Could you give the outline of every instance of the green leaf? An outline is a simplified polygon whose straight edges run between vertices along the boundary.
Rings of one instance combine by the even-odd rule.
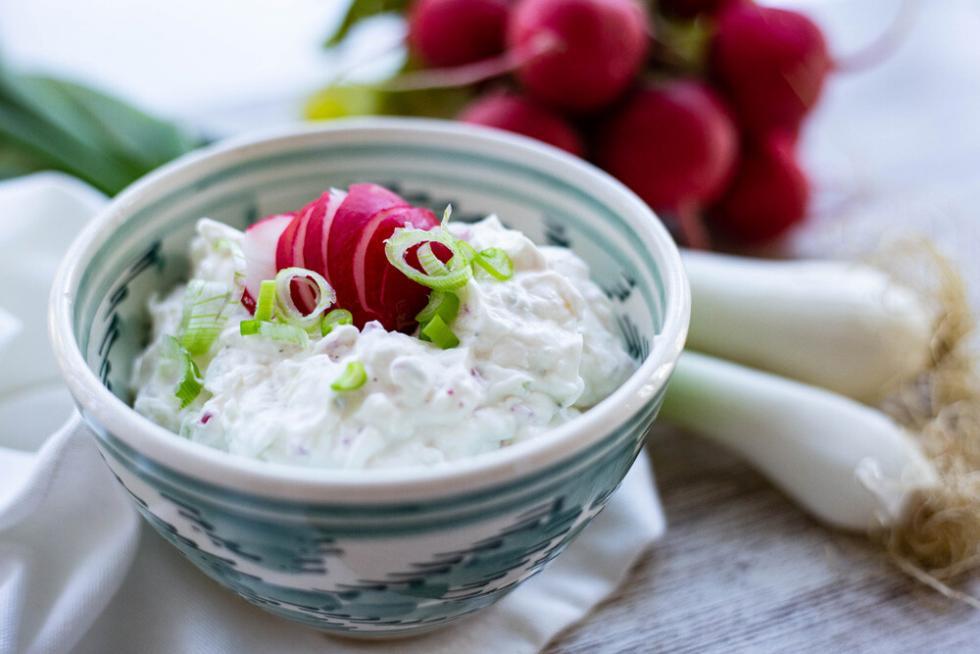
[[[342,43],[354,26],[364,19],[387,13],[405,13],[410,0],[352,0],[336,32],[327,39],[325,47],[334,47]]]
[[[192,138],[172,124],[150,116],[113,97],[76,83],[47,77],[18,75],[0,63],[0,174],[17,174],[44,169],[57,169],[76,176],[109,194],[114,194],[144,174],[201,144],[200,139]]]

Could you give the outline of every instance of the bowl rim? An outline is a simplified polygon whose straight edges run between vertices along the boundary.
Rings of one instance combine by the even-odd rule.
[[[450,121],[409,118],[361,118],[332,121],[324,125],[289,126],[255,132],[221,141],[180,157],[133,183],[92,218],[69,248],[56,275],[50,299],[49,330],[55,356],[76,403],[99,426],[143,456],[175,472],[250,495],[295,500],[349,503],[386,501],[396,503],[455,494],[495,486],[567,459],[604,439],[646,405],[666,384],[684,346],[690,314],[690,291],[678,249],[660,220],[635,194],[614,178],[583,160],[532,139],[497,130]],[[401,468],[337,469],[268,462],[236,455],[182,438],[144,417],[106,388],[85,362],[72,328],[73,307],[78,285],[102,237],[127,219],[134,209],[178,178],[199,176],[237,156],[248,157],[250,149],[280,145],[284,151],[315,139],[360,131],[380,133],[404,133],[465,142],[466,147],[501,148],[576,175],[594,187],[616,195],[628,209],[623,217],[639,234],[645,231],[654,248],[651,253],[665,283],[664,323],[656,345],[629,378],[609,396],[574,419],[524,442],[447,464]]]

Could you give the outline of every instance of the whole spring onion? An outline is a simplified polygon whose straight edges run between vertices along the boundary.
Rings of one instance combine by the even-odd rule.
[[[345,309],[334,309],[325,314],[320,324],[321,335],[325,336],[332,332],[335,327],[342,325],[353,325],[353,317],[351,312]]]
[[[179,344],[192,355],[200,355],[208,352],[224,326],[226,318],[223,314],[230,302],[231,292],[224,283],[194,279],[188,283],[184,297],[182,318],[178,332]]]
[[[895,526],[904,516],[910,501],[918,493],[931,491],[939,484],[938,472],[909,434],[880,412],[835,393],[703,355],[685,351],[679,362],[666,395],[661,415],[668,422],[703,435],[730,448],[750,462],[815,517],[832,526],[856,531]]]
[[[297,267],[291,267],[280,270],[276,275],[275,285],[280,316],[285,323],[304,329],[308,329],[318,325],[324,311],[336,301],[336,294],[323,276],[314,271]],[[306,314],[295,305],[292,295],[292,285],[295,282],[312,286],[316,293],[316,303],[312,311]]]
[[[895,282],[888,274],[868,265],[829,261],[767,261],[688,251],[683,256],[691,286],[693,309],[688,344],[693,349],[817,385],[862,401],[875,401],[891,388],[928,367],[937,313],[919,294]]]
[[[348,363],[343,373],[331,383],[331,389],[337,392],[348,392],[356,390],[364,386],[367,380],[367,375],[364,365],[358,361],[353,361]]]

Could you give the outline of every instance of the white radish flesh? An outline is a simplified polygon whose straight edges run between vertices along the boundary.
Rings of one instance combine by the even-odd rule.
[[[730,448],[750,462],[806,510],[825,523],[843,529],[862,531],[878,526],[887,527],[897,525],[913,492],[936,488],[940,478],[911,436],[880,412],[839,395],[824,390],[695,353],[683,353],[669,387],[661,415],[668,422],[703,435]]]
[[[937,313],[920,295],[898,284],[882,271],[866,265],[832,261],[767,261],[696,252],[685,252],[684,261],[691,284],[693,310],[688,342],[690,348],[823,387],[862,401],[878,400],[897,383],[907,380],[928,367]]]
[[[279,238],[294,217],[288,213],[269,217],[249,227],[244,234],[242,241],[242,252],[246,262],[246,271],[245,288],[252,299],[257,298],[260,284],[265,280],[274,279],[276,274],[276,249]]]

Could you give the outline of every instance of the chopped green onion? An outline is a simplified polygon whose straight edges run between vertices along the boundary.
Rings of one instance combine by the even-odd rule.
[[[178,335],[179,344],[192,355],[199,355],[207,353],[223,328],[225,320],[222,314],[230,302],[230,291],[224,283],[194,279],[188,283],[184,296],[183,309]]]
[[[411,228],[398,228],[388,240],[385,247],[386,255],[390,263],[411,280],[435,290],[453,290],[466,284],[471,275],[471,269],[465,257],[460,251],[457,239],[444,229],[434,229],[429,231]],[[447,264],[443,264],[446,272],[420,272],[406,260],[406,254],[416,245],[429,244],[430,252],[432,242],[438,242],[450,249],[452,256]]]
[[[418,323],[423,326],[427,323],[434,317],[438,315],[447,325],[451,324],[458,314],[460,303],[458,296],[452,292],[444,291],[433,291],[430,295],[428,303],[424,309],[417,314],[415,318]]]
[[[304,347],[309,344],[309,336],[305,330],[294,325],[262,321],[254,320],[248,320],[240,322],[240,333],[244,336],[259,335],[277,341]]]
[[[453,208],[450,202],[446,207],[443,214],[441,222],[442,227],[446,228],[451,218]]]
[[[478,255],[477,251],[467,242],[461,239],[458,239],[457,244],[461,253],[468,263],[472,263]]]
[[[255,313],[255,319],[259,321],[267,321],[272,320],[275,314],[276,298],[276,280],[265,280],[260,283],[259,295],[256,306]]]
[[[336,294],[323,276],[314,271],[297,267],[290,267],[279,271],[275,278],[277,297],[282,319],[289,324],[304,329],[308,329],[317,325],[323,312],[336,301]],[[291,288],[294,281],[312,286],[316,292],[317,296],[316,304],[311,312],[305,313],[298,309],[293,301]]]
[[[421,266],[426,274],[432,276],[444,276],[449,273],[449,269],[435,254],[430,243],[423,243],[416,252]]]
[[[439,315],[435,315],[421,328],[421,333],[423,340],[427,340],[431,342],[441,349],[449,349],[459,345],[459,340],[446,323]]]
[[[181,368],[182,376],[175,389],[174,394],[180,402],[180,409],[186,408],[197,398],[203,389],[203,380],[199,369],[186,348],[181,345],[178,339],[171,336],[164,341],[164,348],[162,356],[176,361]]]
[[[363,364],[358,361],[353,361],[348,363],[343,373],[331,383],[331,389],[337,392],[347,392],[356,390],[362,387],[367,381],[367,375]]]
[[[353,317],[350,311],[343,309],[334,309],[327,313],[321,321],[320,325],[321,335],[325,336],[332,332],[335,327],[342,325],[349,325],[353,324]]]
[[[505,251],[499,248],[494,247],[485,249],[476,254],[473,263],[478,266],[499,281],[505,281],[509,279],[513,276],[514,269],[512,260]]]

